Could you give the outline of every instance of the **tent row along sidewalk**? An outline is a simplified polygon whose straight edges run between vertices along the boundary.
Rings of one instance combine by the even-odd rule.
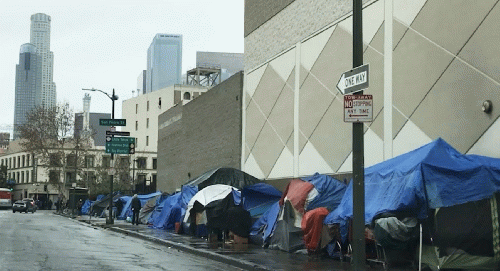
[[[438,139],[415,150],[365,169],[365,232],[367,259],[370,263],[388,265],[407,265],[414,269],[426,268],[432,270],[451,268],[458,269],[484,269],[497,270],[500,260],[499,202],[500,180],[500,159],[475,155],[462,155],[443,140]],[[291,179],[283,192],[264,182],[239,170],[228,168],[218,168],[202,175],[185,184],[174,195],[159,192],[139,196],[142,206],[139,220],[150,227],[205,238],[210,242],[255,243],[266,249],[276,249],[293,253],[324,255],[341,260],[348,260],[352,253],[350,244],[352,237],[352,182],[338,180],[330,176],[317,173],[313,176]],[[116,195],[112,198],[117,207],[117,218],[127,220],[133,215],[130,209],[131,196]],[[111,197],[107,196],[93,202],[87,201],[82,208],[82,213],[103,215]]]

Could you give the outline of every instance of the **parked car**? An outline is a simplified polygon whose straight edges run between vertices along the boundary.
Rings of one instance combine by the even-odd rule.
[[[23,201],[27,203],[27,207],[28,211],[29,211],[33,213],[37,211],[38,206],[37,206],[35,201],[33,199],[29,198],[24,198]]]
[[[12,207],[12,210],[14,214],[16,211],[20,212],[24,212],[26,213],[30,212],[34,213],[36,210],[36,205],[34,204],[34,200],[30,199],[22,199],[24,200],[19,200],[14,203]]]
[[[12,210],[14,214],[16,211],[21,212],[26,212],[27,214],[27,203],[21,200],[19,200],[15,202],[14,203],[12,206]]]

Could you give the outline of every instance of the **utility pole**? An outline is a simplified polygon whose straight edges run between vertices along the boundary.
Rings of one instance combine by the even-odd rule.
[[[366,265],[365,238],[364,234],[365,228],[365,223],[364,219],[365,213],[364,164],[364,139],[363,122],[354,122],[352,132],[353,168],[353,238],[352,242],[353,254],[353,270],[365,270]],[[353,69],[363,65],[363,45],[362,22],[362,0],[353,0]],[[363,91],[357,94],[362,95]]]

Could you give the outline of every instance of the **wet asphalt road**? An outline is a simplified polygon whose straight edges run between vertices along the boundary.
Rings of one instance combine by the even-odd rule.
[[[62,216],[54,215],[52,211],[40,210],[33,214],[14,213],[10,210],[0,210],[0,270],[124,270],[240,270],[234,267],[173,249],[103,229],[83,224]]]

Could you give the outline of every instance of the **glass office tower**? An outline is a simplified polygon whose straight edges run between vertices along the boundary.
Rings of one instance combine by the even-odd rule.
[[[41,105],[42,83],[42,61],[41,57],[37,52],[36,48],[33,44],[27,43],[21,46],[20,50],[19,63],[16,67],[15,92],[14,132],[13,138],[15,139],[19,138],[19,127],[26,122],[26,114],[39,105]]]
[[[146,80],[146,93],[154,91],[176,84],[180,84],[182,81],[181,67],[182,69],[182,35],[164,34],[157,34],[154,38],[148,50]]]
[[[42,92],[41,101],[43,106],[49,107],[56,106],[56,86],[53,80],[53,63],[54,59],[53,52],[50,51],[50,37],[51,17],[42,13],[38,13],[31,16],[30,43],[36,47],[38,55],[40,55],[42,63],[41,74],[42,72]]]

